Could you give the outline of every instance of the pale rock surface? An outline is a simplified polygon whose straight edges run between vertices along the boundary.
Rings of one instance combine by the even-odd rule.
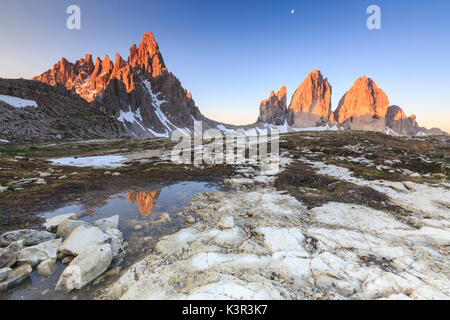
[[[110,244],[103,244],[101,245],[96,245],[92,246],[74,259],[64,271],[61,275],[56,287],[57,290],[62,290],[68,292],[74,289],[81,289],[86,285],[105,272],[110,265],[113,258]]]
[[[58,251],[65,254],[72,255],[76,256],[89,249],[93,246],[100,245],[107,241],[108,236],[97,227],[81,225],[74,230],[67,238],[59,247]]]
[[[9,290],[15,287],[23,281],[30,275],[32,271],[32,267],[29,265],[24,265],[17,267],[8,273],[8,275],[6,279],[2,282],[0,282],[0,292],[4,291]]]
[[[47,277],[53,274],[55,266],[56,266],[56,260],[55,258],[51,258],[43,261],[38,265],[37,270],[38,275],[42,276]]]
[[[21,250],[22,250],[23,246],[23,241],[20,240],[15,242],[11,244],[0,252],[0,268],[5,268],[12,267],[16,262]]]
[[[9,268],[4,268],[0,269],[0,282],[7,278],[7,277],[9,273],[12,269],[8,267]]]
[[[56,238],[61,238],[64,242],[67,238],[76,228],[80,226],[84,226],[88,227],[89,225],[88,223],[78,220],[65,220],[59,224],[56,234]]]
[[[5,233],[0,236],[0,243],[5,246],[7,246],[12,243],[23,239],[23,246],[31,246],[54,239],[55,235],[51,233],[44,231],[39,231],[28,229],[24,230],[18,230]]]
[[[47,230],[47,231],[52,232],[56,231],[58,227],[63,221],[68,220],[75,220],[77,219],[77,215],[74,213],[70,213],[66,214],[60,215],[50,218],[46,219],[46,221],[44,224],[44,225]]]
[[[28,264],[35,267],[45,260],[52,259],[57,259],[58,248],[62,241],[61,239],[56,239],[47,242],[41,243],[35,246],[27,247],[22,249],[17,259],[17,263],[20,265],[24,264]]]
[[[115,216],[108,218],[98,220],[93,223],[93,225],[97,227],[104,232],[105,232],[109,229],[117,229],[119,224],[119,215],[115,215]]]

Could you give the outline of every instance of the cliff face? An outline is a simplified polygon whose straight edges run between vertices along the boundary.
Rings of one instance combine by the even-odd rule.
[[[354,130],[361,130],[385,132],[386,130],[386,116],[389,105],[389,101],[387,96],[382,89],[378,88],[373,80],[364,76],[365,77],[358,78],[350,89],[342,98],[334,114],[334,118],[335,122],[343,126],[344,128]]]
[[[386,124],[388,128],[401,135],[416,135],[419,131],[419,127],[416,121],[416,116],[412,115],[408,118],[400,107],[395,105],[389,107],[386,116]]]
[[[103,60],[97,57],[95,65],[92,61],[92,56],[88,55],[72,64],[63,58],[51,69],[33,79],[53,86],[57,84],[63,85],[70,91],[77,94],[88,102],[96,102],[102,112],[110,114],[123,124],[127,131],[134,136],[138,137],[155,136],[168,136],[174,130],[178,128],[192,128],[194,119],[198,120],[202,119],[202,115],[196,106],[191,94],[184,89],[179,81],[166,67],[158,45],[152,33],[145,33],[138,47],[132,44],[130,52],[127,62],[117,53],[114,62],[106,55]]]
[[[327,79],[324,79],[320,71],[314,69],[307,77],[297,89],[294,94],[288,111],[288,122],[292,127],[301,128],[319,126],[327,123],[331,112],[331,99],[332,89]]]
[[[269,123],[275,125],[282,125],[285,123],[287,107],[287,89],[284,85],[276,94],[273,90],[267,100],[263,100],[260,105],[260,115],[257,122],[264,122]]]

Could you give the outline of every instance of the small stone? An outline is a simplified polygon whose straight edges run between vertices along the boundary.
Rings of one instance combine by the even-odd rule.
[[[43,178],[51,176],[51,173],[47,172],[39,172],[40,177]]]
[[[64,242],[67,238],[77,227],[84,225],[82,226],[89,226],[89,224],[85,222],[77,220],[65,220],[59,225],[56,234],[56,238],[62,238]]]
[[[48,259],[43,261],[38,265],[37,270],[38,275],[42,276],[47,277],[53,274],[56,264],[56,259]]]
[[[111,172],[110,171],[106,171],[105,170],[104,175],[111,175]]]
[[[137,224],[134,226],[134,230],[137,231],[141,230],[143,227],[141,225]]]
[[[2,193],[8,190],[8,187],[6,187],[0,186],[0,193]]]
[[[67,265],[71,263],[75,257],[73,256],[66,256],[66,257],[62,259],[61,263]]]
[[[414,173],[409,176],[412,178],[421,178],[421,175],[418,173]]]
[[[50,218],[46,219],[46,221],[44,225],[46,227],[47,231],[52,232],[57,230],[59,225],[64,221],[67,220],[75,220],[78,218],[76,214],[74,213],[69,213],[60,215]]]
[[[50,293],[50,289],[47,289],[43,291],[42,294],[44,296]]]
[[[235,226],[234,219],[232,216],[228,216],[221,219],[218,225],[219,228],[222,229],[230,229],[234,227]]]
[[[174,215],[178,217],[182,217],[185,215],[181,212],[179,212]]]
[[[47,185],[47,182],[43,179],[42,178],[38,178],[34,183],[34,184],[39,185]]]
[[[64,175],[62,176],[61,176],[57,179],[59,180],[63,180],[68,179],[68,176]]]
[[[190,224],[194,224],[196,220],[195,219],[195,218],[190,215],[186,217],[186,221]]]
[[[119,172],[116,172],[112,173],[112,176],[117,177],[121,175]]]

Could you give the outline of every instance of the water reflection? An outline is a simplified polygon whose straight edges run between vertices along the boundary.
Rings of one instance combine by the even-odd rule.
[[[137,203],[138,209],[141,216],[146,217],[150,216],[151,212],[154,207],[156,202],[160,195],[161,189],[156,191],[144,191],[140,192],[130,191],[128,193],[128,201],[132,204]]]

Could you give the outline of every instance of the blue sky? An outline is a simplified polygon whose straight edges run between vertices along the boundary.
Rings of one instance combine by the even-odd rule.
[[[106,54],[112,56],[118,51],[126,60],[130,45],[139,42],[143,32],[154,32],[167,66],[181,81],[184,87],[193,93],[195,101],[205,115],[217,120],[238,124],[253,123],[258,116],[259,102],[267,97],[271,90],[277,90],[283,85],[288,86],[288,99],[311,70],[318,69],[328,78],[333,88],[333,109],[358,76],[370,76],[387,93],[391,103],[399,105],[409,114],[416,114],[420,124],[429,127],[438,126],[450,132],[450,0],[418,0],[272,1],[197,0],[133,1],[20,0],[10,1],[1,0],[0,5],[0,78],[30,78],[48,69],[63,56],[73,61],[88,53],[102,57]],[[66,8],[72,4],[80,5],[82,13],[82,30],[68,30],[66,26]],[[366,26],[366,9],[373,3],[381,8],[382,30],[368,30]]]

